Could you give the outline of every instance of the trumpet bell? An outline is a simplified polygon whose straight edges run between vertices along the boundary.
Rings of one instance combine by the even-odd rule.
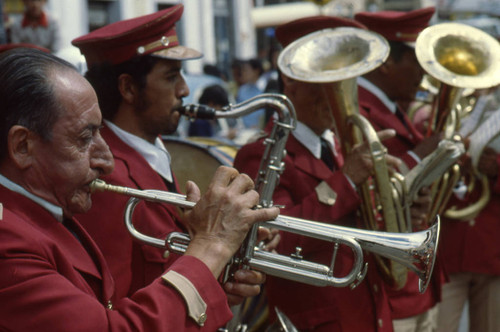
[[[461,23],[442,23],[427,28],[420,33],[416,42],[416,52],[417,58],[424,70],[436,79],[451,86],[462,88],[483,89],[500,84],[500,44],[496,39],[479,29]]]

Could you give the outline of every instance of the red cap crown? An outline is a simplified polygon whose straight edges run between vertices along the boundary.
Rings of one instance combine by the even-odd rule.
[[[0,53],[7,51],[11,49],[18,48],[32,48],[40,50],[46,53],[50,53],[50,50],[46,48],[36,45],[29,43],[10,43],[8,44],[4,44],[0,45]]]
[[[321,16],[314,16],[298,19],[278,26],[275,31],[275,36],[284,48],[285,47],[294,41],[310,33],[328,28],[347,27],[352,27],[366,29],[364,25],[354,20],[347,18],[331,16]]]
[[[393,11],[365,12],[357,13],[354,18],[359,22],[365,25],[370,30],[376,32],[385,37],[388,41],[411,42],[415,42],[419,33],[427,27],[435,11],[435,7],[428,7],[407,12]]]
[[[184,60],[202,57],[201,53],[192,49],[179,45],[175,27],[175,23],[180,19],[183,12],[183,6],[180,4],[155,13],[113,23],[91,32],[72,41],[73,45],[79,48],[81,52],[85,57],[89,67],[96,64],[107,62],[113,64],[119,64],[138,56],[150,54],[176,60]]]

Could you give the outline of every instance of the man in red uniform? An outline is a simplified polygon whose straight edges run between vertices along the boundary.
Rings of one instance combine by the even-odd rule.
[[[3,207],[0,216],[0,325],[4,331],[199,331],[202,326],[211,332],[228,321],[231,315],[225,294],[216,279],[243,240],[249,227],[256,222],[277,216],[277,209],[251,209],[259,200],[251,179],[230,168],[221,168],[215,175],[210,193],[200,199],[199,189],[192,182],[188,187],[188,198],[197,204],[184,214],[185,227],[190,230],[192,240],[185,254],[148,285],[126,298],[115,297],[113,280],[106,262],[95,243],[74,216],[89,210],[91,203],[90,182],[112,171],[113,158],[100,133],[102,119],[95,93],[91,86],[70,64],[39,50],[18,48],[0,54],[0,92],[2,125],[0,129],[0,201]],[[101,223],[106,224],[106,216],[100,216]]]
[[[296,129],[290,134],[286,147],[285,168],[273,196],[274,203],[285,206],[281,211],[285,215],[348,226],[356,227],[356,212],[361,202],[355,188],[372,173],[372,158],[363,146],[359,146],[349,155],[343,155],[331,129],[334,125],[333,114],[322,85],[297,81],[281,73],[282,92],[290,98],[296,111],[298,123]],[[312,286],[272,277],[267,278],[266,288],[270,308],[278,307],[300,331],[391,331],[390,310],[383,283],[371,261],[366,278],[353,291],[348,287],[341,288]],[[317,16],[296,20],[276,28],[276,38],[285,47],[300,37],[318,30],[343,26],[364,28],[352,20],[326,16]],[[295,252],[295,247],[301,247],[304,259],[329,265],[333,250],[333,244],[295,234],[281,232],[281,240],[278,249],[279,253],[288,255]],[[265,148],[260,140],[240,148],[233,166],[254,178],[259,168],[259,159]],[[351,250],[341,245],[335,265],[335,276],[345,276],[352,266],[353,259]],[[334,165],[329,166],[321,159],[322,139],[326,144]],[[392,137],[393,133],[391,129],[378,134],[382,139]],[[399,162],[390,156],[386,156],[390,165],[397,166]],[[269,122],[267,131],[273,126]],[[368,254],[365,259],[372,260]]]
[[[423,158],[435,149],[439,140],[438,135],[424,140],[422,136],[416,129],[401,106],[409,104],[414,98],[424,73],[417,60],[414,49],[414,44],[419,32],[426,28],[434,12],[434,8],[431,7],[407,12],[383,11],[371,13],[364,12],[354,15],[357,21],[367,26],[367,28],[384,36],[389,42],[391,50],[388,59],[380,67],[358,79],[359,89],[359,102],[362,114],[366,117],[377,130],[391,128],[396,130],[396,136],[384,142],[390,154],[397,156],[403,161],[406,169],[411,169]],[[387,291],[393,312],[392,317],[395,331],[434,331],[436,324],[437,304],[440,298],[440,289],[442,281],[442,276],[438,265],[434,272],[433,278],[427,291],[423,295],[418,291],[417,284],[418,277],[413,272],[409,272],[406,284],[400,291],[387,286]],[[422,224],[426,213],[419,216],[414,215],[412,221],[415,229],[428,227]],[[424,191],[421,200],[425,202],[426,196]]]
[[[483,331],[487,332],[500,331],[500,266],[500,246],[498,242],[500,231],[500,224],[498,218],[500,214],[500,179],[499,175],[500,155],[497,143],[484,149],[478,163],[478,170],[488,178],[491,196],[486,206],[481,210],[477,216],[469,220],[457,220],[442,218],[442,234],[439,246],[440,253],[447,273],[449,273],[449,282],[443,285],[442,296],[442,301],[439,306],[438,325],[438,331],[458,331],[459,324],[465,304],[468,300],[469,331]],[[463,196],[455,194],[448,206],[455,206],[460,209],[478,201],[482,187],[477,183],[474,191]],[[498,111],[498,103],[494,111]]]
[[[112,184],[135,188],[178,192],[177,184],[170,168],[170,155],[160,139],[160,134],[173,134],[176,130],[180,115],[178,108],[182,106],[182,99],[190,93],[181,73],[182,60],[201,58],[201,52],[179,45],[175,24],[181,17],[184,6],[178,5],[156,13],[112,24],[75,39],[73,43],[85,56],[89,70],[86,75],[96,91],[104,120],[102,135],[114,156],[115,164],[114,172],[102,179]],[[111,193],[100,193],[95,195],[95,201],[89,213],[80,217],[82,224],[93,237],[104,254],[116,283],[116,291],[119,296],[126,296],[133,293],[159,276],[166,267],[174,263],[180,256],[175,254],[166,255],[165,250],[134,241],[124,226],[123,215],[128,198]],[[138,231],[163,240],[171,232],[187,232],[179,217],[177,209],[174,205],[143,202],[134,210],[133,221]],[[236,282],[228,282],[224,286],[228,294],[230,304],[238,304],[244,297],[258,294],[265,275],[251,270],[239,270],[235,276]],[[101,223],[101,218],[106,218],[106,223]]]

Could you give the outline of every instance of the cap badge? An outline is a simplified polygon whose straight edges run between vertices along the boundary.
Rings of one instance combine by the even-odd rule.
[[[175,36],[165,37],[167,36],[162,36],[160,40],[155,41],[143,46],[139,46],[137,49],[137,54],[141,55],[149,51],[158,47],[162,46],[166,47],[167,46],[172,42],[177,42],[177,36],[173,35]]]

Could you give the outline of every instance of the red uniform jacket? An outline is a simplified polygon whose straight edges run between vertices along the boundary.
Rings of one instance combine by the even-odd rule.
[[[366,117],[377,131],[384,129],[392,128],[396,130],[396,137],[382,141],[387,148],[389,153],[402,159],[410,169],[416,165],[415,159],[406,152],[413,149],[423,138],[405,114],[404,117],[407,126],[393,113],[374,95],[366,89],[359,87],[359,102],[361,114]],[[393,312],[393,319],[399,319],[406,318],[420,314],[431,308],[440,301],[441,285],[444,281],[444,277],[442,269],[436,260],[436,264],[431,282],[426,292],[422,295],[418,290],[418,278],[416,274],[412,272],[408,272],[408,279],[406,284],[401,290],[397,291],[387,287],[387,292],[389,296]]]
[[[113,295],[114,287],[111,275],[104,259],[96,245],[75,219],[68,220],[79,240],[71,233],[46,210],[27,198],[0,186],[0,201],[3,205],[3,217],[0,223],[0,330],[11,331],[161,331],[199,330],[196,323],[187,317],[184,300],[177,291],[158,278],[129,298],[117,298]],[[230,318],[226,303],[226,297],[205,265],[195,258],[186,256],[179,259],[169,268],[185,276],[193,283],[208,306],[206,326],[208,330],[214,330]],[[113,303],[113,311],[107,308],[109,301]],[[99,218],[102,223],[106,222],[105,218]]]
[[[500,224],[499,220],[500,212],[500,177],[496,177],[496,181],[491,181],[490,185],[491,195],[490,201],[477,217],[470,221],[461,222],[461,221],[443,219],[442,226],[442,235],[439,247],[447,273],[470,272],[491,275],[500,275],[500,247],[499,243],[500,229]],[[475,202],[479,193],[474,191],[470,197],[466,197],[463,201],[456,200],[450,200],[450,205],[456,205],[460,208],[470,202]],[[500,153],[497,156],[497,164],[500,165]]]
[[[284,312],[300,331],[312,330],[317,331],[392,331],[390,312],[382,281],[378,280],[375,271],[369,271],[364,281],[353,290],[348,287],[341,288],[312,286],[268,276],[266,286],[270,308],[277,307]],[[317,159],[300,143],[290,134],[286,147],[285,170],[273,195],[275,204],[285,205],[281,212],[286,215],[318,221],[331,222],[345,217],[346,221],[335,223],[345,226],[353,226],[355,218],[349,218],[350,214],[357,209],[360,202],[357,193],[342,172],[332,172],[322,161]],[[332,255],[333,244],[287,232],[281,232],[282,237],[278,249],[279,254],[291,254],[298,245],[303,248],[302,254],[306,260],[329,265]],[[255,178],[264,150],[262,140],[240,148],[234,163],[237,169]],[[351,250],[341,245],[335,267],[335,276],[343,276],[350,271],[352,264]],[[320,203],[314,188],[323,180],[338,194],[336,203],[332,206]],[[337,167],[341,167],[343,162],[342,158],[336,158]],[[365,261],[371,259],[365,255]]]
[[[127,230],[124,223],[124,213],[126,204],[130,197],[108,192],[93,193],[93,202],[91,210],[87,213],[77,217],[98,245],[107,261],[116,284],[116,294],[120,297],[126,296],[143,287],[162,274],[166,267],[173,263],[179,256],[175,254],[170,254],[167,259],[163,257],[164,250],[135,241]],[[168,190],[162,177],[153,170],[142,156],[116,136],[108,127],[103,127],[101,134],[109,146],[115,161],[115,167],[112,174],[101,178],[110,184],[142,189]],[[164,239],[171,231],[183,231],[178,221],[176,207],[170,204],[162,204],[143,201],[136,208],[133,215],[134,226],[142,233],[158,238]]]
[[[359,86],[358,94],[359,98],[360,113],[368,119],[376,131],[391,128],[396,130],[396,137],[381,142],[388,148],[390,154],[402,159],[411,170],[417,163],[413,157],[407,153],[411,150],[423,139],[422,134],[415,128],[406,114],[402,114],[407,125],[406,127],[401,120],[385,106],[385,104],[369,91]]]

